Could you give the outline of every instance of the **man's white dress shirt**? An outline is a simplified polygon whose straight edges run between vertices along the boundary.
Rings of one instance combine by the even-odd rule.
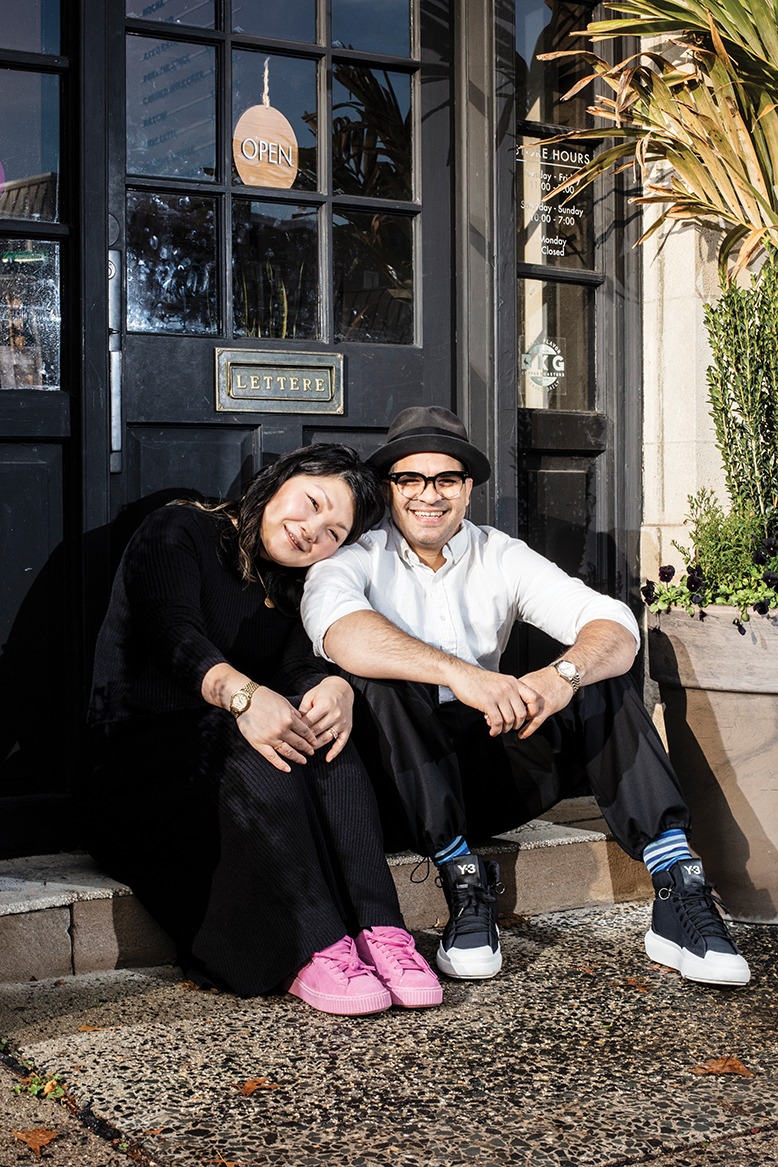
[[[300,612],[316,654],[329,660],[323,646],[324,634],[338,619],[355,612],[375,610],[410,635],[471,664],[496,673],[514,623],[522,621],[540,629],[564,646],[572,646],[584,624],[601,619],[618,622],[632,633],[639,647],[640,641],[637,622],[625,604],[596,592],[517,540],[496,529],[477,526],[466,520],[442,551],[447,562],[435,572],[418,558],[388,516],[378,528],[368,532],[357,542],[309,568]],[[441,700],[451,699],[450,690],[441,689]]]

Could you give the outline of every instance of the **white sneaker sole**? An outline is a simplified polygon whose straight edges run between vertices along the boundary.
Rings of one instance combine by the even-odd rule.
[[[750,968],[742,956],[735,954],[708,952],[704,958],[700,958],[687,950],[649,930],[645,937],[645,949],[649,959],[672,968],[679,972],[683,978],[700,983],[734,987],[744,987],[750,980]]]
[[[456,979],[488,979],[500,972],[502,965],[502,956],[499,946],[495,953],[488,945],[474,949],[444,949],[441,942],[436,957],[437,966],[448,977]]]

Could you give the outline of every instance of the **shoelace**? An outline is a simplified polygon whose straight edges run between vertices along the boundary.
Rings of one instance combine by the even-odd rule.
[[[370,973],[370,969],[360,960],[352,941],[350,945],[346,940],[342,940],[325,952],[315,953],[313,957],[330,962],[337,971],[343,974],[348,980]],[[332,949],[339,950],[333,953]]]
[[[456,931],[465,934],[481,931],[492,926],[492,916],[490,906],[496,902],[496,895],[491,891],[479,886],[465,885],[457,885],[455,890],[456,900],[456,911],[452,914]]]
[[[376,946],[390,950],[389,954],[396,960],[400,967],[407,970],[424,968],[423,959],[413,946],[413,941],[409,942],[398,936],[392,937],[383,937],[379,938],[374,936],[372,942]]]
[[[721,938],[731,942],[727,929],[716,908],[716,904],[726,912],[726,907],[723,902],[711,889],[709,885],[705,885],[696,891],[682,893],[674,892],[673,897],[679,900],[691,924],[702,935]]]

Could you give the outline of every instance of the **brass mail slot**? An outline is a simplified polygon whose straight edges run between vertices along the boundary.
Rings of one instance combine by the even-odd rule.
[[[216,411],[343,414],[344,410],[343,395],[343,358],[341,354],[288,352],[274,352],[240,349],[216,349]]]

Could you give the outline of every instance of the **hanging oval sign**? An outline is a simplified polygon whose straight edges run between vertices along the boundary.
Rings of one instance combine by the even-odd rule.
[[[233,136],[233,158],[240,177],[246,185],[282,188],[291,188],[297,176],[299,163],[297,139],[289,122],[280,112],[269,105],[262,104],[250,107],[241,116],[236,124]]]

